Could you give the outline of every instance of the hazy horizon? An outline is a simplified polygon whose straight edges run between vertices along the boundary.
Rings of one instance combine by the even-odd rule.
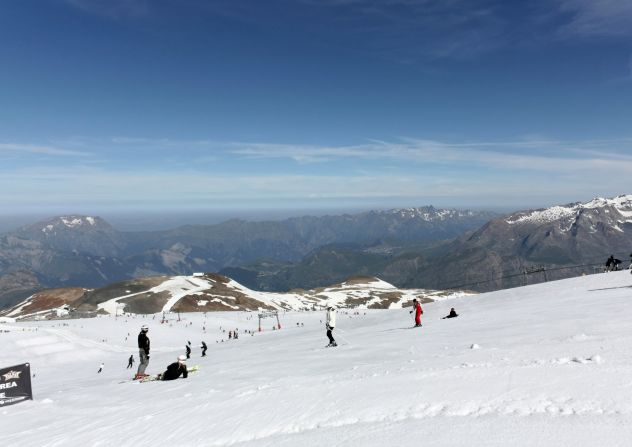
[[[397,206],[384,206],[313,208],[260,209],[236,209],[214,210],[187,209],[179,210],[140,210],[123,212],[115,210],[102,210],[95,212],[82,208],[75,210],[51,210],[47,212],[15,213],[0,213],[0,234],[17,229],[22,226],[31,224],[54,217],[72,215],[99,216],[120,231],[162,230],[169,229],[184,225],[211,225],[234,219],[239,219],[249,221],[276,221],[294,217],[356,214],[371,211],[432,206],[438,209],[451,209],[493,212],[499,214],[508,214],[523,210],[545,208],[552,206],[591,200],[594,196],[562,203],[544,203],[519,206],[492,206],[442,205],[438,203],[412,204]]]

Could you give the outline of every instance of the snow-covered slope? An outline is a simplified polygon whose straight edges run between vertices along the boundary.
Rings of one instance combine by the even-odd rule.
[[[250,312],[192,313],[159,325],[159,316],[120,317],[102,316],[88,320],[6,324],[0,325],[0,366],[31,362],[35,400],[0,409],[3,446],[166,446],[321,447],[325,445],[374,447],[395,446],[628,446],[632,437],[632,331],[631,276],[628,271],[593,275],[424,305],[423,328],[412,329],[408,310],[340,311],[335,335],[340,347],[324,349],[323,311],[281,313],[282,330],[255,332],[257,321]],[[133,373],[125,368],[130,353],[137,357],[136,335],[141,324],[149,324],[152,349],[148,373],[160,373],[192,340],[194,357],[188,363],[200,365],[199,373],[173,382],[119,383]],[[239,327],[241,339],[228,341],[225,332]],[[208,357],[200,358],[199,344],[204,339],[209,346]],[[457,319],[441,320],[453,306],[460,315]],[[105,363],[104,373],[96,374],[101,361]]]
[[[244,310],[276,309],[293,310],[306,310],[327,305],[335,305],[339,307],[380,308],[401,308],[405,305],[409,305],[413,298],[429,301],[472,295],[466,292],[448,292],[417,289],[399,289],[392,285],[376,278],[366,277],[353,278],[342,284],[326,288],[305,291],[301,290],[288,293],[275,293],[254,291],[229,278],[215,274],[206,274],[202,276],[186,276],[168,277],[160,284],[148,290],[112,298],[99,304],[99,308],[111,314],[115,314],[119,305],[119,312],[126,311],[127,304],[135,300],[151,301],[160,295],[159,308],[155,308],[153,312],[190,311]]]
[[[23,319],[46,316],[56,312],[59,307],[68,304],[68,300],[50,299],[64,294],[73,296],[73,306],[83,310],[96,309],[114,315],[118,313],[201,312],[259,310],[307,310],[332,305],[339,307],[376,308],[400,308],[410,305],[413,298],[428,302],[473,294],[460,291],[437,291],[421,289],[399,289],[388,283],[373,277],[355,277],[342,284],[314,290],[299,290],[288,293],[271,293],[254,291],[225,276],[214,274],[201,274],[192,276],[159,277],[143,278],[112,285],[102,289],[87,291],[83,289],[60,289],[42,292],[34,295],[10,309],[0,314]],[[82,293],[76,297],[77,290]]]

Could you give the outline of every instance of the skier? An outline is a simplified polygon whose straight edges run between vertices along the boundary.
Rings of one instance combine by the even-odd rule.
[[[147,338],[148,327],[147,325],[143,325],[139,334],[138,337],[139,357],[140,359],[138,370],[135,378],[138,379],[148,376],[145,372],[149,362],[150,345],[150,341],[148,337]]]
[[[177,360],[178,361],[173,363],[168,366],[166,371],[160,376],[162,380],[173,380],[178,379],[182,374],[183,378],[188,378],[188,371],[186,365],[186,356],[180,355]]]
[[[205,342],[203,340],[201,343],[202,353],[202,357],[206,356],[207,346]]]
[[[614,259],[614,266],[613,270],[618,271],[619,269],[619,265],[622,264],[622,261],[618,259]]]
[[[334,330],[336,322],[336,309],[332,306],[327,307],[326,319],[326,323],[327,333],[326,333],[329,340],[327,347],[336,347],[337,344],[333,337],[332,332]]]
[[[101,363],[99,368],[98,373],[101,373],[104,367],[104,363]]]
[[[133,367],[134,359],[133,354],[129,356],[127,369],[129,369]]]
[[[616,261],[613,255],[612,255],[607,259],[606,263],[605,268],[606,266],[606,272],[616,270]]]
[[[455,310],[456,309],[452,308],[448,316],[442,317],[442,319],[446,319],[458,317],[458,315]]]
[[[186,358],[188,359],[190,358],[191,350],[190,346],[187,344],[186,346],[185,344],[186,354]]]
[[[410,314],[412,314],[414,310],[415,314],[415,327],[420,327],[422,326],[421,321],[421,316],[423,313],[423,311],[421,307],[420,302],[418,302],[416,298],[414,299],[413,300],[413,310],[410,311]]]

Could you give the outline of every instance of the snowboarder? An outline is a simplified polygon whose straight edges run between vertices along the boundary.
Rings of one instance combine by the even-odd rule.
[[[202,357],[206,356],[207,346],[205,342],[203,340],[201,343],[202,355]]]
[[[137,371],[136,378],[137,379],[147,376],[145,372],[149,362],[150,345],[150,341],[148,337],[147,338],[148,327],[147,325],[143,325],[140,332],[138,336],[139,357],[140,359],[139,366]]]
[[[102,372],[104,367],[104,363],[101,363],[99,368],[97,372],[97,373],[101,373]]]
[[[186,346],[185,344],[186,354],[186,358],[188,359],[190,358],[191,350],[190,346],[187,344]]]
[[[178,379],[182,374],[183,378],[188,378],[188,371],[186,365],[186,356],[180,355],[177,360],[178,361],[173,363],[168,366],[166,371],[160,376],[162,380],[173,380]]]
[[[421,321],[421,316],[423,313],[420,302],[415,298],[414,300],[413,298],[413,310],[410,311],[410,315],[411,314],[415,313],[415,327],[420,327],[422,326]]]
[[[127,369],[129,369],[133,367],[134,359],[133,354],[129,356]]]
[[[333,337],[332,332],[334,330],[336,322],[336,309],[332,306],[327,307],[326,320],[326,325],[327,331],[326,333],[329,340],[327,347],[336,347],[337,344]]]
[[[451,308],[449,315],[441,318],[444,319],[454,318],[458,317],[458,315],[455,310],[454,308]]]

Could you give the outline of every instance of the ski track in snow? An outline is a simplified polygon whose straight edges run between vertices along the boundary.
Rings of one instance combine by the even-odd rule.
[[[556,446],[627,446],[632,438],[632,369],[631,298],[627,286],[632,280],[628,272],[616,272],[548,283],[424,305],[423,328],[412,330],[394,330],[409,322],[408,310],[340,312],[334,335],[341,345],[327,349],[322,312],[281,312],[282,329],[247,335],[245,329],[257,329],[256,313],[233,312],[182,315],[182,320],[159,324],[160,316],[100,317],[92,319],[0,324],[0,365],[7,366],[28,361],[32,365],[35,400],[0,409],[3,446],[129,446],[148,445],[209,446],[369,446],[400,445],[465,446],[548,445],[552,439]],[[192,341],[193,356],[189,364],[200,364],[200,371],[188,379],[171,382],[120,383],[136,371],[124,369],[130,352],[138,360],[136,338],[141,324],[149,324],[152,349],[148,373],[160,373]],[[228,341],[225,331],[239,327],[241,339]],[[452,320],[440,320],[454,306],[461,316]],[[208,358],[200,358],[200,340],[209,344]],[[105,364],[103,373],[96,374],[100,362]]]

